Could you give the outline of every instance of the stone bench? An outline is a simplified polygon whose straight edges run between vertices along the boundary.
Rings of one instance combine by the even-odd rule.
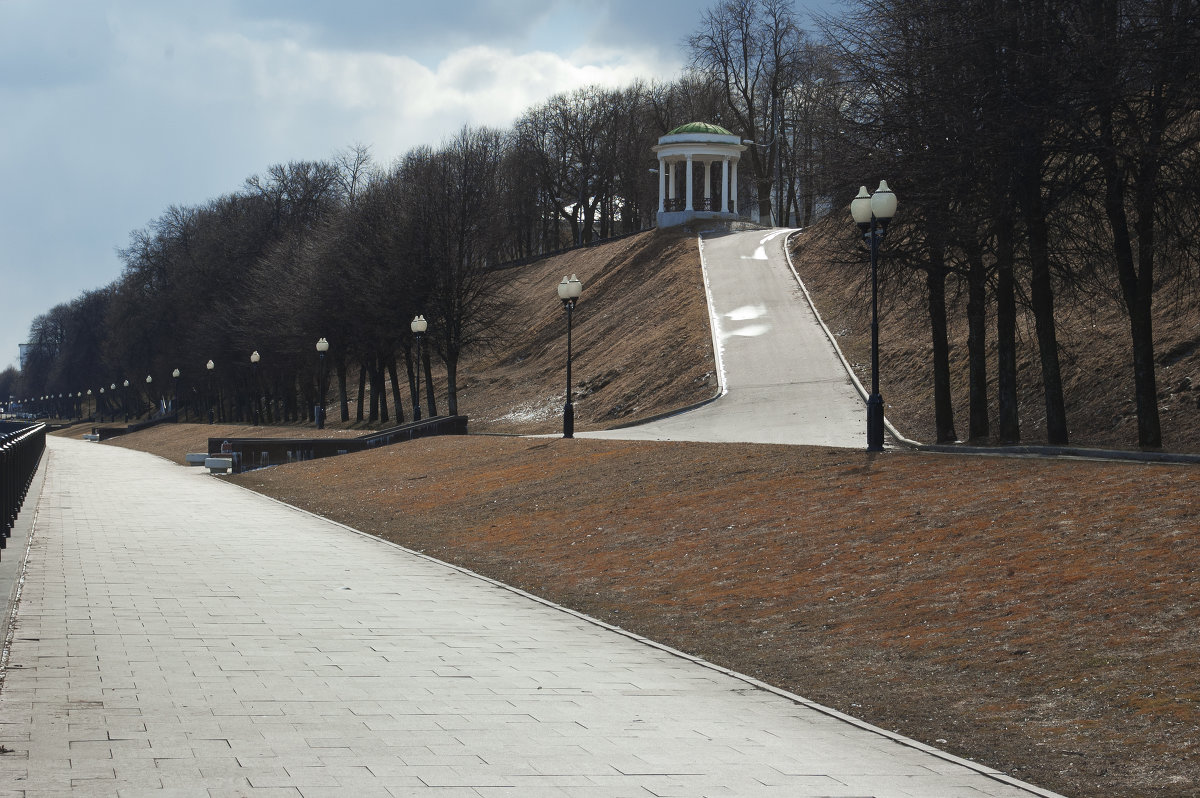
[[[215,474],[219,474],[232,473],[233,461],[232,457],[207,457],[204,462],[204,466],[209,469],[210,473]]]
[[[206,460],[211,456],[207,453],[187,453],[185,456],[185,461],[188,466],[201,466],[205,465]]]
[[[86,433],[82,436],[85,441],[90,441],[95,442],[99,441],[100,437],[98,433]]]

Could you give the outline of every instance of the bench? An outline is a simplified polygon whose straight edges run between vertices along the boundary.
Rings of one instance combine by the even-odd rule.
[[[82,436],[85,441],[90,441],[95,442],[99,441],[100,437],[98,433],[86,433]]]
[[[211,456],[207,453],[187,453],[185,456],[185,461],[188,466],[201,466],[205,465],[205,461]]]
[[[222,474],[231,473],[233,468],[233,461],[232,457],[207,457],[204,462],[204,466],[213,474]]]

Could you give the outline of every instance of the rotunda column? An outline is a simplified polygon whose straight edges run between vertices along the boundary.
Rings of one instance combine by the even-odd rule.
[[[712,210],[711,195],[711,167],[712,161],[709,159],[704,159],[704,182],[705,210]]]
[[[661,156],[658,159],[658,185],[659,203],[658,212],[663,213],[665,209],[666,165]]]
[[[738,167],[739,159],[734,158],[733,163],[731,185],[732,211],[736,214],[738,211],[737,201],[738,183]]]
[[[694,211],[693,196],[693,157],[690,152],[686,157],[686,198],[685,211]]]
[[[721,192],[722,196],[721,207],[721,213],[729,213],[730,160],[728,156],[724,156],[722,160]]]

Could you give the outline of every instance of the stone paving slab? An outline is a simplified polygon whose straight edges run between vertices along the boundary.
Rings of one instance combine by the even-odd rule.
[[[0,796],[420,796],[427,797],[818,796],[833,798],[1011,798],[1048,793],[954,761],[830,713],[480,578],[151,456],[117,448],[52,438],[0,698]]]

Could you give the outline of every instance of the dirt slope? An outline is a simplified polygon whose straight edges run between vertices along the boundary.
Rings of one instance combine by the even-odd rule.
[[[1071,444],[1132,449],[1138,444],[1128,323],[1117,302],[1076,294],[1057,297],[1057,330]],[[795,266],[864,385],[869,381],[870,313],[869,265],[850,220],[829,217],[793,239]],[[889,417],[905,435],[932,443],[934,431],[930,333],[922,281],[901,296],[899,287],[885,285],[880,292],[881,390]],[[1200,452],[1200,298],[1195,287],[1174,285],[1161,285],[1155,295],[1157,370],[1164,451]],[[1031,315],[1021,317],[1017,338],[1022,441],[1036,444],[1045,441],[1045,414],[1036,336]],[[956,430],[961,439],[968,435],[968,401],[965,296],[949,296],[952,385]],[[989,387],[991,424],[995,431],[995,319],[989,310]]]
[[[472,432],[552,432],[560,429],[565,392],[566,318],[555,287],[564,275],[576,274],[585,286],[574,315],[572,347],[576,429],[606,428],[709,399],[716,391],[710,328],[695,235],[683,230],[647,233],[545,260],[507,273],[513,310],[509,317],[517,331],[494,352],[475,352],[462,367],[460,408],[471,417]]]

